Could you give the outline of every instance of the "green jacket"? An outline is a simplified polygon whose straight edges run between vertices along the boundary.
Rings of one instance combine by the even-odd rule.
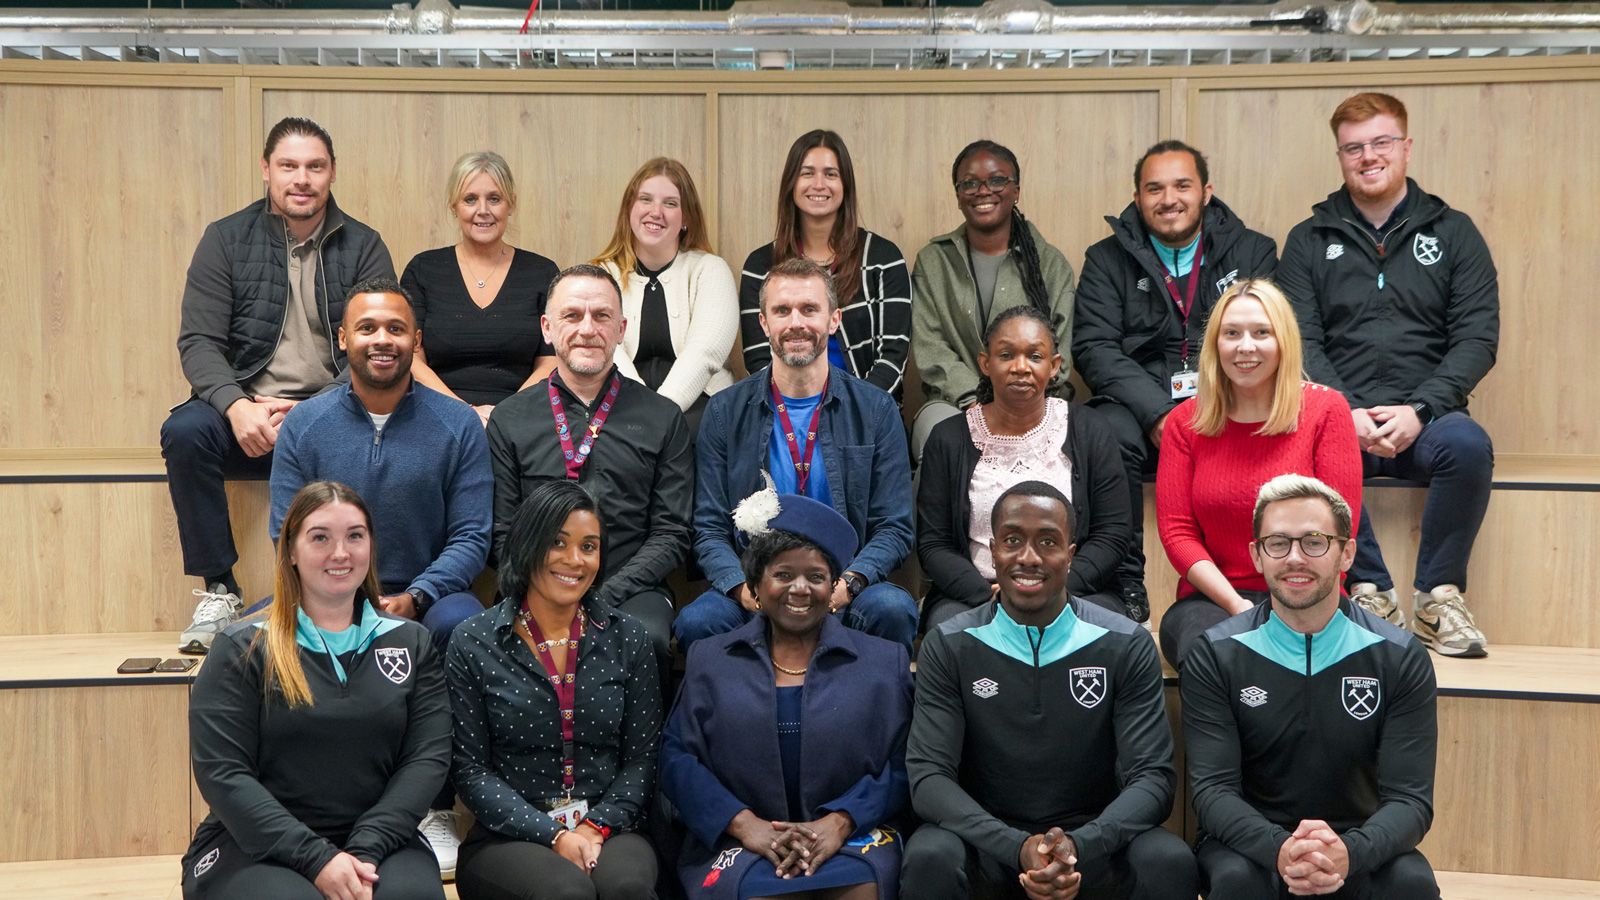
[[[940,401],[964,407],[975,400],[978,381],[977,356],[984,348],[978,317],[978,294],[968,259],[965,225],[935,238],[917,254],[913,276],[912,352],[921,377],[926,402]],[[1071,337],[1074,302],[1074,271],[1061,252],[1045,241],[1035,225],[1027,223],[1038,250],[1046,289],[1050,297],[1057,347],[1063,359],[1058,396],[1070,398]],[[1006,308],[1027,303],[1018,264],[1008,256],[998,273],[990,311],[991,318]]]

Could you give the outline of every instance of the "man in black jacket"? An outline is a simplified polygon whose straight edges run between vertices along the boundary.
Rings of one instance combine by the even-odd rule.
[[[1275,242],[1250,229],[1213,193],[1205,156],[1180,141],[1170,140],[1153,145],[1136,165],[1134,201],[1117,217],[1105,217],[1113,233],[1088,249],[1076,299],[1072,352],[1081,376],[1095,396],[1088,402],[1102,414],[1117,436],[1127,473],[1133,522],[1130,550],[1118,573],[1123,599],[1135,621],[1147,621],[1149,609],[1143,578],[1143,478],[1154,470],[1166,416],[1183,399],[1194,394],[1199,350],[1207,316],[1218,297],[1237,279],[1272,275],[1277,263]]]
[[[1415,849],[1430,826],[1437,740],[1435,677],[1427,652],[1413,636],[1340,597],[1339,576],[1355,557],[1350,507],[1336,491],[1308,476],[1281,475],[1260,488],[1255,507],[1252,558],[1268,584],[1271,600],[1207,630],[1184,661],[1181,691],[1187,758],[1199,828],[1198,857],[1213,899],[1276,900],[1293,895],[1332,894],[1352,900],[1438,900],[1438,888],[1428,861]]]
[[[1386,94],[1362,93],[1343,101],[1331,120],[1346,185],[1315,206],[1311,217],[1290,231],[1278,281],[1295,306],[1303,338],[1304,364],[1310,378],[1344,393],[1352,409],[1367,477],[1391,476],[1429,483],[1414,581],[1414,631],[1439,654],[1462,657],[1485,657],[1487,643],[1465,606],[1467,563],[1489,502],[1494,454],[1488,434],[1467,414],[1468,395],[1493,366],[1497,354],[1499,315],[1497,274],[1487,246],[1471,220],[1405,177],[1411,146],[1404,103]],[[1350,592],[1363,607],[1398,624],[1402,623],[1395,590],[1363,504]]]
[[[245,605],[232,568],[239,558],[232,537],[224,483],[226,478],[266,480],[271,474],[273,449],[282,417],[297,403],[317,393],[344,374],[348,363],[335,335],[350,287],[374,277],[394,278],[392,260],[378,232],[341,212],[331,196],[336,164],[330,135],[317,123],[304,117],[282,119],[269,131],[260,163],[267,196],[206,227],[187,274],[177,343],[182,369],[193,390],[189,400],[173,409],[160,434],[186,572],[203,580],[192,622],[180,637],[180,651],[204,655],[214,638],[243,612]]]
[[[931,628],[920,649],[913,719],[907,742],[907,766],[913,807],[924,823],[906,843],[900,895],[918,900],[964,900],[985,888],[1031,899],[1133,895],[1152,900],[1193,900],[1198,886],[1195,858],[1180,838],[1160,827],[1172,808],[1175,774],[1160,664],[1151,637],[1128,619],[1068,595],[1071,558],[1072,508],[1061,493],[1044,482],[1025,481],[1002,493],[991,515],[998,598]]]

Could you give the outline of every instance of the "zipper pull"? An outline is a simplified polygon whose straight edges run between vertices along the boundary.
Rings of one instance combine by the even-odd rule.
[[[1385,278],[1384,273],[1380,272],[1378,276],[1377,282],[1377,286],[1380,291],[1384,289],[1385,283]]]

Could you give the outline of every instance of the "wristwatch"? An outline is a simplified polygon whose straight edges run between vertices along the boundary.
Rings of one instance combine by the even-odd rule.
[[[1434,417],[1431,408],[1426,402],[1419,401],[1408,404],[1415,410],[1421,424],[1426,425],[1430,424]]]
[[[852,572],[846,572],[843,576],[846,585],[848,597],[853,601],[865,590],[868,585],[867,581],[860,576]]]
[[[416,587],[410,587],[405,591],[412,596],[414,601],[414,608],[417,615],[420,616],[431,606],[432,600],[423,589]]]

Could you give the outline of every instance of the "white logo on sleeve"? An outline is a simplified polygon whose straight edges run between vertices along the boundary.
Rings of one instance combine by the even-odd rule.
[[[219,848],[214,848],[200,859],[196,864],[193,870],[193,875],[197,879],[211,869],[218,860],[220,855]]]
[[[408,648],[380,648],[375,651],[375,656],[380,672],[391,681],[396,684],[403,684],[411,674],[412,668]]]
[[[1215,287],[1219,295],[1227,290],[1227,288],[1237,281],[1238,277],[1238,270],[1236,269],[1223,276],[1215,282]]]
[[[1108,682],[1107,673],[1105,667],[1078,667],[1070,670],[1070,684],[1073,698],[1085,708],[1093,708],[1104,699]]]
[[[1139,278],[1134,287],[1139,291],[1150,292],[1150,287],[1151,283],[1149,277]]]
[[[1246,705],[1255,708],[1262,706],[1268,701],[1268,692],[1260,687],[1252,685],[1241,690],[1240,695],[1240,701]]]
[[[1343,244],[1337,243],[1332,243],[1327,246],[1325,256],[1326,260],[1333,260],[1338,258],[1343,255],[1345,248]]]
[[[1377,710],[1381,701],[1379,679],[1367,677],[1344,677],[1342,683],[1342,692],[1341,697],[1344,708],[1355,719],[1364,720],[1372,716]]]
[[[1414,237],[1413,246],[1413,253],[1418,262],[1425,266],[1432,266],[1441,260],[1443,255],[1437,236],[1427,236],[1419,233]]]
[[[977,680],[973,682],[973,693],[977,696],[985,699],[993,697],[998,693],[999,687],[998,683],[986,677]]]

